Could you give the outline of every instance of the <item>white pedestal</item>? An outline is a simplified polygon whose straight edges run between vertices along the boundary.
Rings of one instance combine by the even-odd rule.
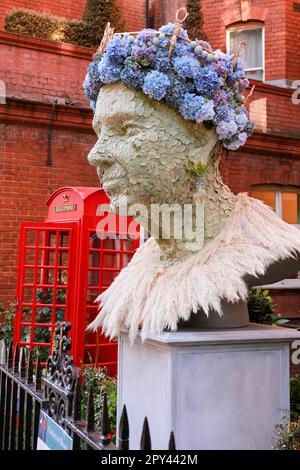
[[[289,414],[289,342],[300,338],[300,332],[286,328],[276,328],[253,324],[245,328],[226,330],[186,330],[154,336],[142,344],[139,338],[134,345],[130,346],[126,332],[122,333],[119,343],[119,370],[118,411],[119,417],[124,402],[128,412],[130,431],[130,449],[139,449],[142,426],[144,417],[148,417],[153,450],[167,449],[170,432],[174,431],[177,449],[185,450],[216,449],[271,449],[275,425],[280,423],[282,418]]]

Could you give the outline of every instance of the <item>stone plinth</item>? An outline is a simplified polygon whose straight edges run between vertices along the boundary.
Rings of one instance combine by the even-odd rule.
[[[177,449],[195,450],[206,449],[271,449],[274,435],[274,428],[289,411],[289,342],[300,338],[300,332],[286,328],[276,328],[260,325],[251,324],[251,326],[237,329],[215,330],[195,330],[189,329],[150,337],[143,345],[139,338],[134,345],[130,346],[126,332],[122,332],[119,343],[119,374],[118,409],[119,417],[122,406],[126,403],[130,425],[130,449],[138,449],[144,416],[148,417],[152,441],[152,449],[167,449],[170,432],[174,431]]]

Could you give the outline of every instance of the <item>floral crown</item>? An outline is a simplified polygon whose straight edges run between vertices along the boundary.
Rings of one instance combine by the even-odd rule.
[[[129,87],[143,91],[148,96],[158,101],[162,101],[179,112],[185,119],[206,125],[209,129],[215,127],[219,139],[227,149],[234,150],[245,144],[246,140],[252,133],[254,125],[248,118],[248,113],[245,107],[245,99],[242,93],[250,86],[245,74],[241,56],[242,45],[234,55],[226,54],[218,50],[214,51],[208,42],[189,39],[187,31],[182,28],[182,21],[178,20],[178,11],[175,23],[169,23],[158,30],[148,29],[132,33],[115,33],[108,23],[99,48],[88,68],[84,84],[84,90],[94,112],[98,94],[103,85],[121,81]]]

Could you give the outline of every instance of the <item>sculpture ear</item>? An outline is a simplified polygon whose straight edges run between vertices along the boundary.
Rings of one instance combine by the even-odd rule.
[[[216,139],[212,139],[204,140],[204,138],[202,142],[196,142],[195,147],[194,147],[188,151],[187,157],[188,161],[195,164],[199,162],[200,161],[204,164],[208,163],[213,153],[215,148],[218,143],[216,145]]]

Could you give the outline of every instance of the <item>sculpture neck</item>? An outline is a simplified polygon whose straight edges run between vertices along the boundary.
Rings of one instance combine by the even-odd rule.
[[[161,254],[161,260],[164,265],[171,265],[184,261],[195,253],[199,251],[212,239],[216,237],[223,227],[225,222],[232,212],[234,207],[236,198],[227,186],[223,182],[219,170],[219,165],[222,149],[218,143],[211,153],[208,163],[207,170],[202,182],[201,189],[196,190],[193,198],[185,204],[174,204],[173,207],[177,206],[177,212],[170,210],[170,223],[171,231],[168,233],[164,217],[160,218],[159,224],[155,227],[156,233],[151,232],[159,245]]]

